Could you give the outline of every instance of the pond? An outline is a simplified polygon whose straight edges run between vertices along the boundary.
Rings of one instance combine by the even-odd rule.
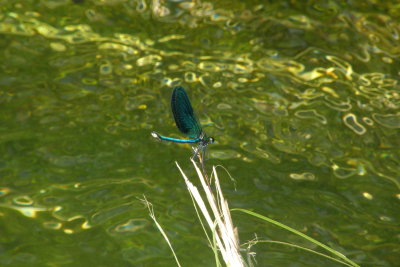
[[[168,236],[180,261],[183,266],[215,266],[215,259],[199,222],[187,189],[175,162],[179,164],[194,183],[198,183],[191,159],[191,145],[158,142],[150,135],[152,131],[175,138],[185,138],[176,127],[170,106],[171,94],[175,86],[184,86],[204,130],[217,141],[207,147],[206,171],[216,165],[223,191],[230,207],[252,210],[296,229],[342,253],[361,266],[398,266],[400,245],[400,78],[400,7],[397,1],[273,1],[87,0],[0,0],[1,67],[0,78],[0,266],[176,266],[172,253],[142,201],[144,197],[152,203],[156,218]],[[260,243],[250,248],[257,266],[344,266],[303,250],[274,243]],[[321,251],[313,245],[288,232],[243,213],[231,211],[242,245],[253,239],[286,242]]]

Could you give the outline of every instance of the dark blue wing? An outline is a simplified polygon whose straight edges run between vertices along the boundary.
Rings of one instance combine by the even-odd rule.
[[[198,120],[194,113],[194,112],[189,99],[183,87],[176,86],[173,91],[171,101],[171,106],[176,125],[181,132],[191,138],[196,138],[200,136],[202,130]]]

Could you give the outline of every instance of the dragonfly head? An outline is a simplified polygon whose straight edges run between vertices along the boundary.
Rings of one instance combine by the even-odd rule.
[[[205,136],[207,135],[203,132],[202,132],[199,138],[200,138],[200,143],[203,145],[213,144],[215,141],[216,140],[212,137]]]

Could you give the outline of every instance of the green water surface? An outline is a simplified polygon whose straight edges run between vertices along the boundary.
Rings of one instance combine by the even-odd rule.
[[[192,180],[197,181],[190,160],[191,146],[156,142],[149,134],[154,130],[167,136],[181,137],[175,126],[169,104],[172,87],[179,85],[186,88],[196,111],[208,134],[218,141],[209,147],[207,166],[223,165],[235,180],[234,184],[223,169],[218,169],[223,189],[231,208],[244,208],[252,210],[288,225],[339,251],[361,266],[399,266],[400,243],[400,6],[397,1],[248,1],[74,0],[0,0],[0,266],[176,266],[172,254],[141,201],[144,195],[153,203],[156,216],[168,235],[183,266],[215,266],[214,257],[195,214],[189,195],[174,162],[178,161]],[[258,266],[343,266],[316,255],[279,245],[260,244],[251,248]],[[234,212],[232,216],[242,243],[254,239],[283,241],[319,250],[298,237],[246,215]]]

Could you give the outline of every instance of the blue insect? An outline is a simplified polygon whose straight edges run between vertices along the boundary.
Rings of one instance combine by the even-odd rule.
[[[172,111],[175,121],[176,125],[180,131],[191,139],[180,139],[162,136],[157,133],[153,131],[151,134],[153,137],[159,140],[180,143],[184,143],[197,144],[197,146],[194,150],[194,158],[200,152],[204,152],[208,144],[214,143],[214,138],[208,137],[204,132],[194,112],[191,104],[187,94],[184,88],[180,86],[174,88],[171,99],[171,107]]]

